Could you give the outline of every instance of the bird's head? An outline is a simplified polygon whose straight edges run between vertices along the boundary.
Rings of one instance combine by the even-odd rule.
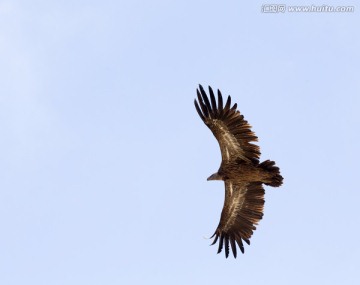
[[[214,180],[223,180],[222,174],[221,176],[218,172],[211,175],[211,176],[207,178],[207,181]]]

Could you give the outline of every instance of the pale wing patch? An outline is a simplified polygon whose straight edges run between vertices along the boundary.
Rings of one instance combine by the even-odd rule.
[[[225,230],[231,227],[234,223],[236,219],[236,217],[239,211],[243,206],[245,199],[244,195],[245,196],[247,189],[247,184],[244,184],[242,188],[240,189],[238,188],[236,189],[232,182],[225,182],[226,186],[227,195],[228,203],[228,211],[229,217],[224,226]]]
[[[219,142],[220,146],[223,151],[223,155],[224,155],[223,159],[229,160],[230,159],[230,155],[235,155],[240,156],[240,158],[244,160],[249,162],[249,158],[245,157],[244,152],[239,143],[233,134],[231,133],[223,122],[219,120],[213,120],[212,123],[220,132],[217,138]]]
[[[233,193],[233,183],[231,182],[228,183],[229,196],[231,197]]]
[[[229,160],[230,159],[229,152],[228,148],[226,146],[225,148],[225,152],[226,160]]]

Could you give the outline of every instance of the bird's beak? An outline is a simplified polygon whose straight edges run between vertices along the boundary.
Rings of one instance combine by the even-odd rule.
[[[212,174],[209,178],[208,176],[207,181],[214,180],[222,180],[221,176],[217,173]]]

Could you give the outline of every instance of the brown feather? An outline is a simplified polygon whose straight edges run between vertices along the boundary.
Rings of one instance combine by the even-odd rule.
[[[212,89],[209,85],[209,92],[211,101],[212,111],[213,111],[215,116],[217,115],[217,107],[215,97]]]
[[[225,255],[227,259],[229,255],[229,239],[226,235],[225,240]]]
[[[211,245],[214,245],[217,241],[219,236],[216,234],[215,238],[212,243]],[[211,237],[212,238],[215,234]]]
[[[196,100],[194,100],[194,103],[197,111],[202,120],[204,121],[205,119],[204,115],[202,113]]]
[[[236,240],[232,237],[230,237],[230,242],[232,250],[232,251],[235,259],[237,256],[237,251],[235,241]]]
[[[218,252],[218,254],[222,251],[224,238],[224,237],[223,233],[220,237],[219,245],[218,250],[217,254]]]
[[[221,117],[223,113],[223,102],[222,95],[219,89],[218,92],[218,110]]]
[[[203,113],[206,118],[209,116],[209,113],[207,108],[204,103],[202,98],[201,95],[197,89],[197,95],[200,106]]]
[[[231,96],[229,95],[227,99],[227,102],[226,102],[224,110],[227,111],[229,111],[231,104]]]
[[[211,111],[211,107],[210,102],[206,94],[206,93],[201,85],[199,85],[200,91],[203,99],[208,111]]]

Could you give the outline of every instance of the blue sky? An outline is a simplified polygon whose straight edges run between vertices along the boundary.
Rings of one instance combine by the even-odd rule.
[[[255,1],[247,5],[232,1],[13,1],[1,0],[0,6],[0,129],[2,133],[0,159],[0,284],[212,284],[227,283],[260,284],[354,284],[360,280],[358,270],[360,252],[359,183],[360,68],[360,19],[356,2],[310,2],[315,5],[355,5],[355,13],[261,13],[263,2]],[[208,239],[218,224],[224,196],[223,182],[206,182],[207,177],[219,168],[220,152],[215,139],[199,118],[192,103],[198,83],[220,89],[224,95],[230,94],[258,136],[263,159],[274,159],[280,167],[285,180],[282,188],[266,188],[265,215],[244,254],[235,259],[218,255]]]

